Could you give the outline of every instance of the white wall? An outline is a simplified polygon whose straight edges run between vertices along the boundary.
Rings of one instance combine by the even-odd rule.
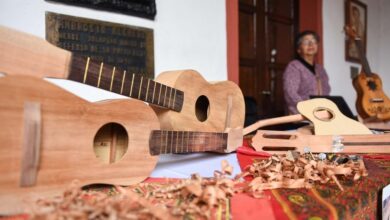
[[[155,75],[166,70],[190,68],[196,69],[208,80],[227,80],[226,41],[226,21],[225,0],[156,0],[157,8],[157,14],[155,21],[114,13],[92,10],[78,7],[49,3],[42,0],[0,0],[0,24],[18,29],[41,37],[45,37],[45,11],[53,12],[143,27],[154,29],[155,63]],[[346,36],[343,32],[344,20],[344,0],[323,0],[323,25],[324,65],[329,74],[332,87],[332,94],[344,96],[350,107],[354,110],[356,93],[352,86],[350,75],[350,66],[357,66],[360,70],[360,65],[345,61],[344,40]],[[390,0],[361,0],[367,4],[368,12],[367,55],[372,71],[380,74],[384,85],[384,92],[390,95]],[[91,101],[115,97],[108,93],[101,92],[70,82],[62,82],[61,84]]]
[[[356,93],[352,85],[352,80],[350,77],[350,67],[353,66],[361,68],[359,64],[348,62],[345,61],[345,47],[344,45],[345,35],[343,31],[344,23],[344,0],[323,0],[323,35],[324,57],[324,65],[329,75],[332,88],[331,95],[341,95],[345,98],[352,110],[356,112],[355,105]],[[368,12],[367,17],[367,56],[372,72],[379,74],[383,82],[384,92],[390,96],[390,45],[390,1],[386,0],[362,0],[367,6]]]
[[[0,25],[11,27],[44,38],[45,34],[45,11],[48,11],[70,15],[130,25],[150,28],[154,30],[154,43],[155,75],[165,70],[186,69],[191,68],[200,72],[206,80],[227,80],[226,39],[226,17],[225,0],[156,0],[157,10],[157,14],[154,21],[120,14],[94,10],[78,7],[45,2],[44,0],[0,0]],[[112,95],[70,82],[60,82],[61,85],[83,97],[91,101],[119,96]],[[62,80],[53,80],[57,83]]]
[[[378,56],[379,62],[378,66],[373,70],[380,75],[383,81],[386,94],[390,97],[390,0],[380,0],[380,25],[379,32],[380,38],[379,45],[379,51]]]

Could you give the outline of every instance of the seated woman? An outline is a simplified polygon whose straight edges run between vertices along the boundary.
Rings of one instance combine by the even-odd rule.
[[[324,68],[319,64],[315,63],[315,57],[318,51],[319,36],[314,31],[304,31],[298,35],[295,41],[295,46],[297,55],[295,59],[289,63],[283,75],[284,95],[289,114],[298,114],[297,107],[296,108],[298,102],[309,99],[311,95],[329,95],[330,91],[329,78]]]

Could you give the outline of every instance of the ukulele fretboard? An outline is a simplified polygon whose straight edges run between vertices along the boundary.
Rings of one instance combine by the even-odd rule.
[[[367,76],[371,76],[372,74],[371,69],[368,62],[367,57],[365,56],[363,43],[361,39],[362,38],[359,38],[354,40],[358,50],[359,55],[361,60],[361,64],[364,71],[363,71]]]
[[[80,57],[76,55],[72,55],[70,71],[68,79],[79,82],[99,88],[119,94],[141,100],[154,105],[180,112],[182,108],[184,95],[183,91],[178,90],[173,88],[156,82],[156,81],[146,78],[139,74],[129,73],[106,64],[93,61],[89,58]]]
[[[196,152],[217,151],[222,152],[227,149],[227,143],[228,133],[203,132],[183,131],[175,131],[153,130],[151,134],[149,142],[150,154],[152,155],[156,155],[174,153],[187,153]]]

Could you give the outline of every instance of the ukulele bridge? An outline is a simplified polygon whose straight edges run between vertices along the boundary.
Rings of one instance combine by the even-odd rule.
[[[340,136],[333,136],[332,147],[332,152],[336,153],[340,152],[344,150],[343,138]]]
[[[371,98],[370,101],[372,103],[382,103],[385,101],[381,98]]]

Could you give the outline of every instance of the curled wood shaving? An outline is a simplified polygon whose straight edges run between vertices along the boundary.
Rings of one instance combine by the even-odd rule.
[[[227,200],[235,194],[234,187],[238,180],[229,178],[226,176],[231,174],[233,170],[232,166],[229,165],[227,161],[223,160],[222,163],[222,171],[214,171],[214,178],[203,178],[197,174],[193,174],[190,179],[182,180],[174,184],[167,185],[155,190],[147,192],[146,197],[155,198],[159,198],[158,202],[162,202],[170,208],[172,208],[172,213],[177,216],[184,216],[189,215],[208,219],[212,216],[212,212],[216,210],[216,208],[221,208],[221,206],[225,206]]]
[[[62,195],[51,199],[42,199],[38,200],[32,210],[32,214],[31,219],[168,219],[175,219],[175,217],[168,212],[165,206],[152,204],[151,202],[146,199],[141,197],[132,191],[127,190],[115,185],[116,195],[110,195],[104,192],[96,191],[84,191],[76,184],[72,184]]]
[[[225,161],[221,162],[221,171],[215,171],[213,178],[204,178],[197,174],[193,174],[190,179],[176,180],[168,180],[164,183],[141,183],[125,188],[115,186],[114,193],[109,194],[101,191],[84,191],[75,183],[59,197],[38,200],[32,212],[32,219],[208,219],[213,218],[218,220],[223,219],[230,219],[229,206],[229,198],[239,192],[245,192],[257,198],[262,196],[262,190],[280,188],[311,188],[315,182],[326,183],[332,180],[343,190],[336,176],[343,176],[357,180],[363,176],[367,176],[367,171],[361,158],[356,161],[349,160],[346,164],[338,164],[329,160],[320,160],[315,156],[296,155],[292,157],[278,155],[274,155],[267,159],[254,161],[252,165],[248,166],[245,171],[233,178],[229,177],[234,169]],[[248,183],[241,180],[246,176],[254,177]]]
[[[355,181],[363,176],[367,176],[368,174],[363,162],[362,158],[358,158],[357,161],[350,160],[346,163],[342,164],[338,164],[329,160],[319,160],[317,156],[311,154],[310,156],[305,155],[301,155],[296,159],[291,160],[291,156],[279,155],[273,155],[268,159],[256,161],[251,165],[247,167],[243,175],[244,176],[252,176],[253,180],[247,186],[246,190],[256,197],[261,197],[261,192],[266,189],[287,188],[311,188],[316,181],[324,184],[332,180],[336,183],[339,188],[343,191],[343,187],[338,181],[337,176],[351,177]]]
[[[115,192],[112,196],[105,192],[91,190],[87,191],[82,190],[76,183],[69,187],[61,196],[49,199],[44,199],[38,200],[33,208],[32,219],[184,219],[208,219],[215,216],[217,209],[219,213],[217,219],[222,219],[222,213],[229,217],[229,212],[226,207],[228,203],[229,198],[235,194],[234,186],[237,181],[236,179],[232,179],[227,176],[232,173],[232,168],[227,161],[222,161],[222,170],[214,172],[214,178],[203,178],[197,174],[193,174],[190,179],[186,179],[177,181],[171,181],[167,183],[141,183],[126,188],[115,186]]]

